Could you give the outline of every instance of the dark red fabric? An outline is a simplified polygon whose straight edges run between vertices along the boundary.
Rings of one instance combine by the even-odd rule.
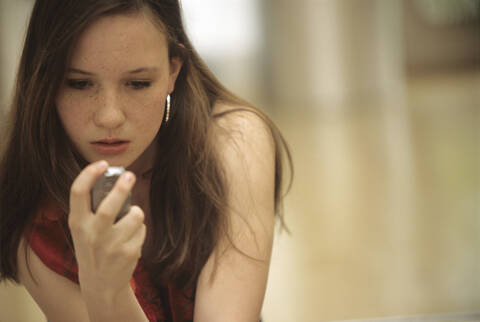
[[[78,268],[75,259],[73,250],[69,243],[64,231],[64,226],[65,218],[60,209],[56,208],[51,203],[43,207],[33,222],[32,229],[28,237],[30,247],[48,268],[78,284]],[[186,292],[178,289],[171,284],[160,290],[153,286],[148,272],[145,267],[142,259],[140,259],[134,272],[132,277],[131,284],[139,303],[143,309],[149,321],[168,321],[174,322],[193,321],[193,291]]]

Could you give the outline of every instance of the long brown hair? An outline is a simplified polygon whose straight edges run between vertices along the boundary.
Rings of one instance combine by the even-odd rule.
[[[282,136],[267,116],[230,92],[214,77],[192,46],[184,30],[179,0],[37,0],[32,12],[17,76],[6,137],[7,141],[0,163],[0,279],[17,280],[17,250],[22,236],[43,201],[48,198],[61,208],[67,218],[70,186],[86,163],[70,142],[61,124],[55,108],[55,99],[60,85],[63,80],[69,57],[77,38],[86,27],[101,16],[140,11],[147,13],[164,31],[168,40],[170,57],[179,57],[184,61],[172,95],[172,114],[167,126],[162,126],[157,136],[158,154],[163,158],[156,158],[151,176],[150,200],[151,216],[144,252],[147,267],[158,287],[171,280],[181,286],[193,286],[200,272],[221,236],[228,231],[225,215],[227,209],[226,186],[222,168],[217,158],[211,133],[211,124],[225,113],[213,115],[213,105],[221,101],[241,108],[228,111],[245,110],[255,113],[264,120],[270,129],[276,145],[275,210],[279,215],[282,192],[282,156],[286,155],[291,166],[291,158]],[[66,237],[71,238],[67,228]]]

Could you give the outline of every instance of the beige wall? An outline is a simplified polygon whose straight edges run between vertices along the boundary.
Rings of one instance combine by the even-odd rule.
[[[275,76],[275,106],[281,109],[275,116],[287,135],[296,161],[296,180],[287,204],[287,214],[293,233],[291,237],[281,235],[276,244],[266,305],[266,317],[274,321],[314,321],[439,314],[458,312],[480,312],[479,277],[480,273],[478,203],[478,131],[480,95],[480,72],[474,64],[467,70],[435,70],[430,74],[408,75],[405,42],[407,15],[405,1],[363,0],[305,0],[301,1],[269,0],[274,32],[283,36],[274,37],[272,72]],[[450,37],[443,38],[441,29],[436,36],[451,56],[457,47]],[[416,45],[421,53],[425,42],[431,48],[431,39],[420,40],[417,34]],[[478,42],[470,42],[471,50],[478,48]],[[433,55],[442,56],[443,51],[429,52]]]
[[[1,68],[0,79],[0,105],[3,110],[8,102],[20,54],[21,46],[23,42],[27,20],[33,1],[27,0],[21,0],[17,1],[9,0],[0,0],[0,64]]]

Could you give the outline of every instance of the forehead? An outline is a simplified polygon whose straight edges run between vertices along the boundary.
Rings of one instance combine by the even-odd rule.
[[[151,60],[155,61],[168,55],[168,46],[166,37],[163,31],[155,24],[151,20],[148,15],[140,12],[141,13],[119,14],[102,17],[95,21],[84,30],[78,39],[73,49],[71,60],[71,64],[92,65],[92,67],[103,64],[128,62],[139,63],[134,60]]]

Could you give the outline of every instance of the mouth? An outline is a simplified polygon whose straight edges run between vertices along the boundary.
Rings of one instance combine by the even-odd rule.
[[[119,139],[102,139],[102,140],[90,142],[93,144],[110,145],[118,145],[127,143],[130,141]]]
[[[92,141],[91,144],[94,150],[98,153],[104,155],[115,155],[120,154],[124,152],[128,149],[129,145],[130,142],[128,140],[118,139],[103,139],[96,141]]]

